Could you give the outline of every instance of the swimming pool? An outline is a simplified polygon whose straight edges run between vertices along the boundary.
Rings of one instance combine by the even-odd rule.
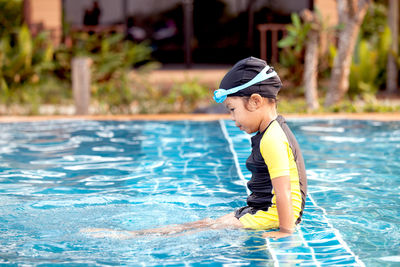
[[[320,266],[326,265],[385,266],[397,266],[400,260],[400,208],[399,192],[400,188],[400,122],[295,119],[288,121],[303,150],[309,178],[309,196],[303,222],[294,236],[276,241],[261,238],[262,232],[243,230],[212,230],[170,237],[144,237],[133,239],[94,238],[79,232],[82,228],[93,227],[135,230],[191,221],[207,217],[219,217],[245,204],[246,190],[243,183],[250,176],[243,164],[250,151],[249,136],[241,132],[229,121],[109,121],[58,120],[41,122],[0,124],[0,264],[55,265],[72,264],[81,265],[221,265],[225,264],[274,266],[289,264]]]

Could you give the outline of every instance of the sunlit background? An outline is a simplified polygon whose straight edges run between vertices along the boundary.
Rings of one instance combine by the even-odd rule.
[[[398,66],[400,59],[398,55],[398,1],[388,0],[360,0],[346,1],[324,0],[287,0],[283,1],[265,0],[170,0],[166,1],[146,0],[83,0],[0,0],[0,92],[0,114],[9,115],[180,113],[220,113],[225,111],[211,101],[212,91],[217,88],[222,77],[236,61],[249,56],[259,57],[265,60],[277,70],[284,84],[280,94],[279,110],[283,113],[366,112],[399,112]],[[85,68],[76,70],[86,78],[77,78],[78,85],[74,86],[72,61],[76,58],[87,59]],[[74,95],[74,87],[83,87],[86,93],[79,93]],[[85,103],[76,104],[78,98]],[[76,106],[80,105],[87,108],[82,110]],[[78,84],[86,82],[85,86]]]

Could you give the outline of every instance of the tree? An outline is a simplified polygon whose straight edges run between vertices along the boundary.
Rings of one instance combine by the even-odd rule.
[[[391,46],[390,50],[392,50],[388,53],[387,72],[387,93],[393,93],[397,90],[398,76],[398,70],[395,57],[397,57],[398,49],[398,36],[399,24],[398,26],[399,18],[399,5],[398,0],[389,0],[389,7],[388,22],[391,32]]]
[[[347,92],[349,87],[349,76],[352,57],[360,27],[362,23],[367,10],[372,0],[337,0],[337,5],[339,17],[339,22],[342,27],[338,36],[338,48],[337,53],[334,59],[330,82],[325,101],[325,106],[328,107],[338,103],[344,96]]]
[[[319,40],[320,38],[321,24],[317,17],[315,13],[314,13],[309,10],[304,10],[301,15],[305,23],[310,23],[311,26],[307,34],[307,38],[305,42],[305,57],[303,77],[303,83],[307,105],[308,110],[315,110],[319,108],[318,95],[317,87],[318,71]]]

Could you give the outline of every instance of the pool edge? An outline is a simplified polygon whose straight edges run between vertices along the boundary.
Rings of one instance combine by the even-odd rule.
[[[182,120],[205,121],[213,121],[223,119],[230,119],[230,114],[137,114],[135,115],[95,115],[77,116],[79,115],[71,116],[58,115],[48,116],[0,116],[0,123],[21,122],[41,121],[52,120],[115,120],[119,121],[134,120]],[[338,119],[361,120],[392,121],[400,121],[400,113],[359,113],[353,114],[339,113],[337,114],[282,114],[285,118],[292,119]]]

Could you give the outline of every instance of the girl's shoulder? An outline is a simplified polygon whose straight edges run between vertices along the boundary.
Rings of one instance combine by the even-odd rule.
[[[267,141],[269,140],[276,141],[280,139],[287,139],[285,134],[280,124],[277,120],[273,120],[275,121],[272,121],[264,133],[261,141]]]

